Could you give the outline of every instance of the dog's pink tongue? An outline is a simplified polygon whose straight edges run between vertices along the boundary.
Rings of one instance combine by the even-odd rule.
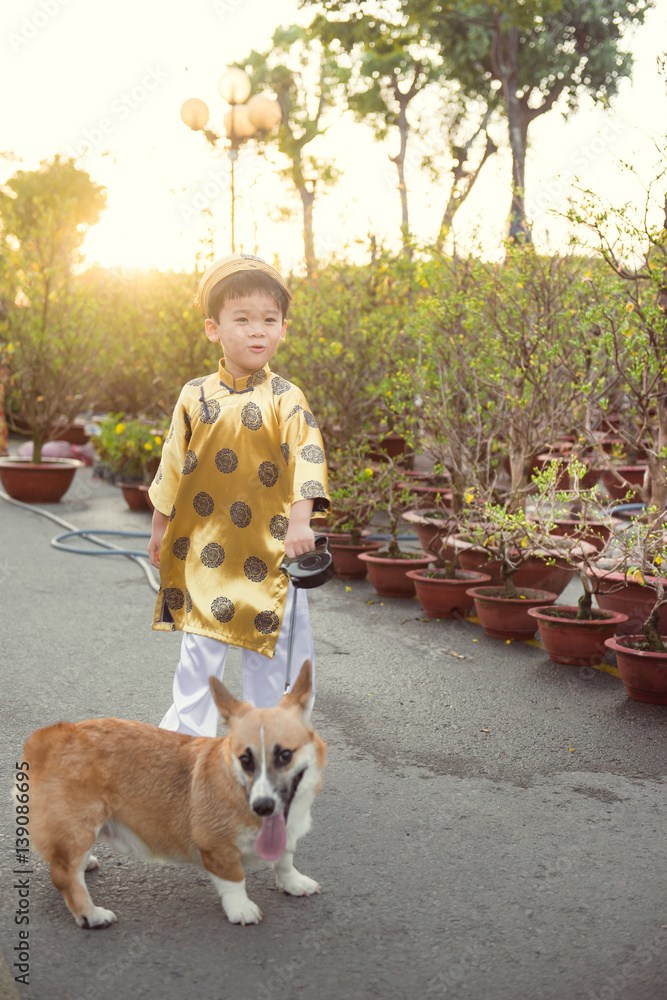
[[[260,857],[266,860],[276,860],[281,857],[285,850],[286,844],[286,824],[284,812],[281,811],[265,818],[256,840],[256,850]]]

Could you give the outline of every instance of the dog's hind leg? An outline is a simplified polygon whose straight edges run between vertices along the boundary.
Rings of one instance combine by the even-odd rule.
[[[278,888],[288,894],[296,896],[305,896],[321,892],[320,885],[314,880],[302,874],[294,867],[293,860],[294,851],[286,850],[280,858],[272,864],[276,878],[276,884]]]
[[[94,905],[85,883],[84,872],[93,860],[90,853],[95,839],[95,833],[91,831],[92,841],[88,836],[86,846],[76,842],[53,844],[46,858],[50,864],[51,878],[54,886],[62,892],[66,903],[79,927],[90,929],[107,927],[117,919],[113,911]]]

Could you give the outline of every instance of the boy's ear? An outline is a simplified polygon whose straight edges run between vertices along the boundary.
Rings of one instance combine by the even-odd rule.
[[[216,324],[214,320],[207,318],[205,321],[205,329],[206,335],[210,342],[218,342],[219,338],[218,333],[218,324]]]
[[[284,320],[284,321],[279,342],[281,343],[285,342],[286,336],[286,331],[288,320]]]

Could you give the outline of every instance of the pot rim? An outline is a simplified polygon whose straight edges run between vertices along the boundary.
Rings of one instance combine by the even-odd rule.
[[[621,624],[628,620],[628,615],[599,608],[595,609],[601,613],[603,617],[596,619],[577,620],[568,618],[564,619],[552,614],[554,610],[559,608],[574,611],[578,610],[577,605],[560,605],[556,604],[543,607],[529,608],[528,614],[539,621],[547,620],[551,623],[561,623],[576,627],[589,626],[607,626],[613,624]]]
[[[638,634],[634,633],[621,636],[622,637],[614,637],[604,640],[605,646],[617,653],[628,654],[634,657],[643,658],[657,658],[667,664],[667,653],[662,653],[658,651],[644,650],[636,649],[626,644],[628,641],[637,640],[645,643],[646,637],[642,634]],[[667,641],[667,635],[662,635],[661,638]]]
[[[0,456],[0,466],[5,468],[38,469],[58,468],[63,469],[77,468],[86,466],[84,462],[76,458],[60,457],[53,457],[39,463],[35,463],[30,459],[25,459],[18,456]]]
[[[358,555],[359,559],[366,561],[373,561],[385,564],[407,564],[413,558],[411,553],[407,554],[408,558],[401,558],[397,559],[390,557],[382,557],[373,552],[363,552]],[[433,561],[437,558],[435,554],[422,553],[421,555],[415,553],[413,561],[419,561],[426,564]]]
[[[424,567],[420,569],[409,570],[406,575],[416,580],[423,580],[427,582],[441,582],[445,584],[460,584],[470,582],[482,584],[493,579],[487,574],[475,571],[469,571],[458,569],[454,572],[466,575],[465,578],[457,577],[453,579],[448,579],[441,577],[430,577],[423,575],[436,567]]]
[[[559,595],[545,590],[540,590],[533,588],[516,588],[521,592],[527,592],[528,591],[541,596],[533,598],[528,597],[510,598],[504,594],[504,588],[501,584],[500,586],[484,586],[471,588],[466,592],[473,597],[491,601],[503,601],[526,605],[531,602],[537,601],[545,603],[551,600],[555,602]],[[489,594],[483,592],[491,590],[502,590],[503,594]]]

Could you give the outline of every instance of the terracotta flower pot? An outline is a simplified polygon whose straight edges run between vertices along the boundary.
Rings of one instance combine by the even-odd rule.
[[[122,492],[129,509],[133,511],[153,511],[154,508],[148,493],[149,486],[141,483],[125,483],[121,482],[116,485],[120,486]]]
[[[605,640],[605,646],[615,652],[619,671],[629,697],[638,701],[652,704],[667,705],[667,654],[633,647],[647,645],[644,635],[631,634],[620,637],[613,637]],[[662,635],[663,642],[667,645],[667,635]]]
[[[62,458],[36,464],[30,461],[10,457],[0,458],[0,481],[9,496],[16,500],[26,503],[58,503],[69,488],[77,469],[84,467],[84,463],[75,459]]]
[[[535,620],[528,615],[528,609],[555,603],[558,595],[552,592],[530,589],[520,589],[518,598],[513,599],[506,596],[503,587],[484,586],[471,588],[469,592],[473,597],[477,614],[487,635],[507,639],[530,639],[538,629]]]
[[[639,632],[644,622],[648,617],[656,601],[655,589],[627,579],[622,572],[606,572],[596,567],[587,574],[598,578],[597,603],[601,609],[624,613],[627,617],[627,621],[618,626],[617,634],[622,635],[634,634]],[[659,627],[661,632],[667,632],[667,605],[660,612]],[[667,587],[667,579],[663,578],[663,583]]]
[[[586,532],[583,537],[585,541],[594,546],[598,551],[602,550],[611,533],[611,527],[604,522],[600,521],[586,524]],[[577,534],[581,529],[581,523],[575,519],[561,518],[554,523],[553,534],[563,537],[570,537]]]
[[[446,513],[441,509],[424,509],[406,511],[402,516],[403,520],[414,525],[420,544],[424,550],[428,550],[431,543],[448,527],[449,521]]]
[[[431,575],[445,572],[426,568],[427,569],[411,570],[406,575],[414,581],[417,597],[427,615],[437,618],[453,618],[464,617],[470,614],[474,605],[474,597],[467,593],[470,587],[490,582],[490,578],[487,574],[455,570],[455,579],[448,579],[443,575]]]
[[[601,480],[612,500],[621,501],[627,498],[629,502],[642,499],[638,491],[629,490],[620,483],[612,471],[607,469],[601,471]],[[632,485],[642,486],[647,468],[647,465],[617,466],[618,473]]]
[[[413,557],[409,554],[406,558],[392,559],[380,552],[362,552],[357,557],[367,564],[369,578],[379,596],[398,597],[410,597],[416,594],[414,581],[407,576],[408,571],[426,567],[437,558],[434,554],[424,554]]]
[[[359,544],[353,546],[346,535],[328,535],[328,546],[333,558],[334,572],[335,576],[342,579],[363,579],[367,573],[367,565],[357,557],[363,552],[376,551],[384,545],[384,541],[363,541]]]
[[[616,612],[593,609],[593,618],[589,620],[577,620],[577,606],[558,606],[529,609],[528,614],[537,621],[541,640],[552,662],[579,665],[593,665],[602,662],[605,651],[605,640],[612,637],[619,625],[628,620],[626,615]]]
[[[551,563],[546,559],[535,556],[529,558],[517,568],[514,574],[515,585],[520,588],[543,589],[560,595],[578,571],[569,565],[563,558],[558,557]],[[459,551],[459,562],[462,568],[469,571],[477,571],[489,574],[494,585],[501,586],[501,562],[497,559],[490,559],[488,553],[479,546]]]

